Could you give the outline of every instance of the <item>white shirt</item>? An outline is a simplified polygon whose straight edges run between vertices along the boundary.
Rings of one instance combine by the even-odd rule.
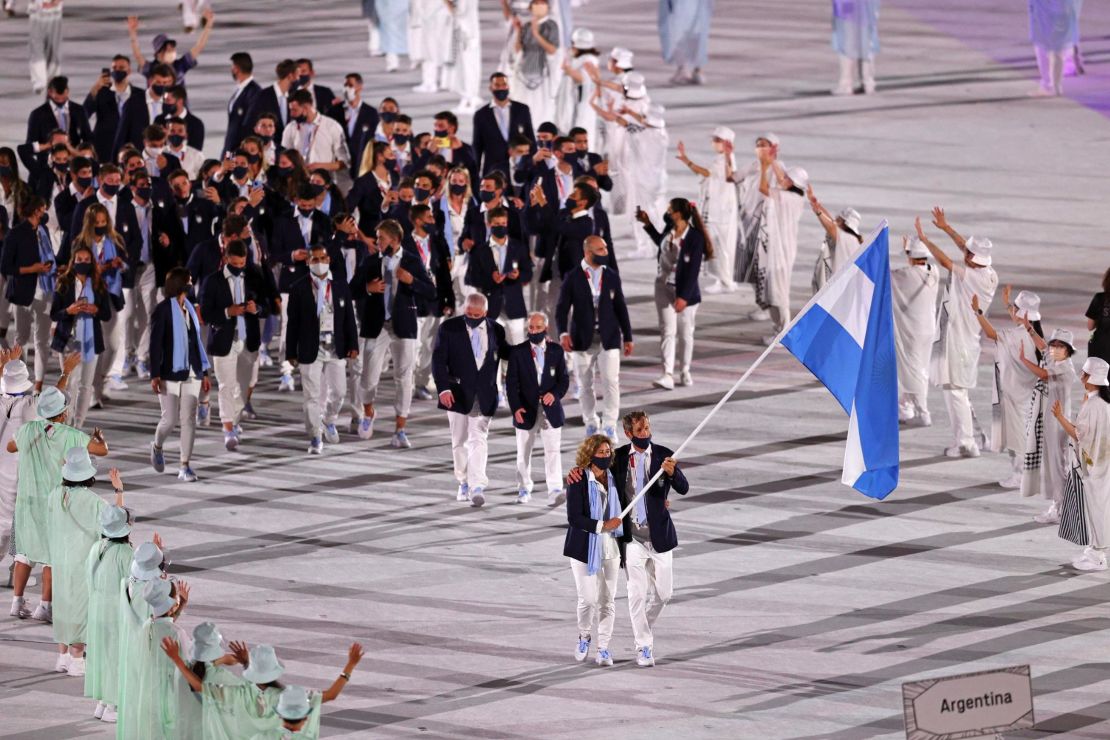
[[[175,150],[171,148],[167,147],[165,151],[178,159],[182,167],[186,172],[191,180],[195,180],[205,159],[203,153],[196,149],[191,147],[186,144],[179,150]]]
[[[488,322],[482,321],[477,328],[472,328],[468,325],[466,326],[468,334],[468,341],[473,342],[472,337],[476,332],[479,336],[480,340],[480,354],[483,362],[476,361],[476,365],[480,368],[484,365],[484,362],[488,353],[489,344],[488,331]]]
[[[581,263],[581,266],[586,273],[593,300],[595,311],[599,304],[601,294],[604,266],[598,267],[591,266],[584,258]]]
[[[334,332],[334,308],[329,296],[324,300],[323,309],[318,317],[319,321],[319,330],[321,335]],[[331,282],[332,278],[330,272],[324,279],[318,279],[314,275],[310,277],[312,283],[314,299],[318,299],[318,291],[322,289],[330,292]]]
[[[279,111],[279,116],[282,123],[284,125],[288,123],[288,93],[281,90],[278,84],[274,83],[272,86],[276,95]]]
[[[158,116],[162,113],[163,103],[161,97],[151,97],[151,91],[148,90],[146,97],[146,103],[148,110],[149,120],[152,124]]]
[[[305,163],[328,163],[337,161],[349,167],[350,159],[343,128],[335,120],[316,112],[314,119],[306,124],[293,123],[285,127],[282,137],[283,148],[309,152]],[[310,137],[306,148],[301,146],[306,133]],[[315,127],[311,132],[304,130],[308,126]]]
[[[107,198],[103,195],[102,191],[98,189],[96,195],[98,202],[108,209],[110,225],[114,225],[116,222],[116,213],[118,202],[118,196],[114,196],[111,198]]]

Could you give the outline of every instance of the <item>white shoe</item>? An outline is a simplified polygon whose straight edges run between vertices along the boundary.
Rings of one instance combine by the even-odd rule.
[[[430,84],[420,83],[422,84],[413,87],[412,90],[415,93],[434,93],[438,91],[438,87],[434,83]]]
[[[307,452],[310,454],[318,455],[322,454],[323,446],[323,441],[318,437],[314,437],[310,440]]]
[[[659,388],[667,390],[673,390],[675,386],[672,374],[664,374],[652,382],[653,386]]]
[[[680,385],[687,387],[694,385],[691,373],[688,371],[682,371],[680,378]]]
[[[278,392],[291,392],[295,390],[295,384],[292,375],[288,374],[282,374],[279,384]]]
[[[547,498],[547,505],[553,507],[562,505],[566,499],[566,493],[562,489],[558,490],[550,491]]]
[[[1105,554],[1088,549],[1081,557],[1072,561],[1072,564],[1077,570],[1090,572],[1099,571],[1103,571],[1107,569],[1107,563]]]
[[[468,489],[467,484],[463,483],[458,486],[457,494],[456,499],[457,502],[469,502],[470,498]]]
[[[519,489],[518,494],[517,504],[525,504],[530,503],[531,499],[531,494],[525,489]]]
[[[752,321],[765,321],[770,319],[772,317],[768,309],[756,309],[748,314],[748,319]]]
[[[101,719],[106,723],[117,723],[117,708],[114,706],[108,705]]]
[[[484,505],[485,501],[484,493],[482,487],[477,487],[470,490],[470,495],[469,499],[472,506],[478,508]]]
[[[10,612],[10,616],[20,619],[26,619],[30,617],[32,613],[31,611],[26,605],[25,599],[21,597],[13,597],[12,605]]]
[[[951,458],[959,458],[963,457],[972,458],[979,457],[981,453],[978,445],[973,443],[971,446],[964,446],[964,445],[949,447],[944,450],[944,455]]]
[[[57,656],[54,671],[60,673],[68,673],[70,662],[70,657],[68,652],[57,654]]]
[[[714,295],[726,292],[726,288],[724,284],[719,281],[715,281],[701,290],[704,293]]]
[[[637,648],[637,656],[636,661],[638,666],[643,667],[651,667],[655,665],[655,661],[652,648],[648,646]]]
[[[373,432],[374,417],[365,417],[359,422],[358,429],[358,437],[363,440],[368,440],[372,438]]]
[[[52,623],[52,605],[46,604],[40,602],[36,608],[31,618],[34,620],[40,621],[48,623]]]
[[[595,657],[595,663],[599,666],[613,666],[613,660],[610,651],[606,648],[602,649],[599,649]]]
[[[1034,98],[1049,97],[1054,97],[1055,93],[1052,89],[1048,89],[1038,85],[1035,89],[1031,90],[1027,95]]]
[[[1019,489],[1021,486],[1022,474],[1018,472],[1015,472],[1006,478],[999,481],[1000,487],[1008,489]]]
[[[399,55],[392,53],[387,53],[385,56],[385,68],[386,72],[395,72],[399,67]]]
[[[102,718],[107,705],[103,701],[98,701],[93,715],[95,719],[100,719]]]
[[[85,659],[83,658],[70,656],[67,675],[71,677],[76,677],[80,678],[85,676]]]
[[[1034,521],[1043,524],[1059,524],[1060,520],[1060,515],[1057,505],[1054,501],[1045,512],[1034,516]]]
[[[336,428],[335,424],[331,424],[325,423],[323,429],[323,437],[326,442],[330,444],[338,444],[340,440],[338,429]]]
[[[834,88],[830,91],[833,96],[849,96],[854,94],[854,87],[850,82],[848,83],[841,82]]]
[[[930,427],[932,424],[931,419],[931,415],[927,412],[920,412],[916,418],[916,422],[915,426],[924,427]]]
[[[120,375],[112,375],[108,377],[106,385],[107,389],[111,391],[123,391],[128,389],[128,384],[124,381]]]
[[[592,639],[590,636],[584,638],[580,637],[578,640],[574,656],[577,662],[583,662],[588,655],[589,650]]]

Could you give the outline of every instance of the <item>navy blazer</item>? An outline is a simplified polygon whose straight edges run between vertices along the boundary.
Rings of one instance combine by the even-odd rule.
[[[356,178],[346,196],[347,211],[355,217],[359,228],[365,234],[373,234],[376,227],[384,217],[382,207],[384,199],[376,177],[372,171]],[[352,168],[352,172],[358,171]]]
[[[507,402],[514,415],[513,424],[517,429],[531,430],[535,425],[540,408],[552,427],[557,428],[564,426],[565,416],[561,401],[569,389],[569,378],[563,349],[559,344],[546,340],[541,346],[528,341],[512,346],[510,354],[505,388]],[[533,351],[544,351],[544,367],[542,380],[538,381]],[[550,406],[543,405],[540,398],[550,392],[556,399]],[[523,423],[516,422],[515,413],[523,409]]]
[[[143,90],[140,95],[133,95],[124,106],[120,121],[113,140],[112,149],[112,160],[114,161],[120,149],[125,145],[129,143],[136,147],[139,151],[143,151],[143,132],[153,122],[150,118],[147,102],[147,90]]]
[[[576,153],[573,158],[578,171],[583,174],[588,174],[595,178],[598,184],[598,188],[603,191],[611,191],[613,186],[612,178],[608,175],[599,175],[594,172],[595,167],[605,160],[601,155],[593,152],[587,152],[583,153]]]
[[[167,208],[164,201],[152,201],[151,218],[151,232],[150,241],[151,259],[155,273],[156,286],[160,288],[164,286],[166,274],[174,267],[184,266],[188,257],[180,222],[176,218],[176,214],[172,204]],[[165,233],[169,241],[168,245],[162,245],[160,236]]]
[[[39,278],[38,274],[20,274],[20,268],[34,265],[40,261],[39,247],[37,230],[27,221],[20,221],[7,234],[0,249],[0,273],[7,278],[5,296],[13,305],[28,306],[33,302]]]
[[[117,196],[115,228],[124,243],[116,246],[125,252],[120,255],[128,267],[121,276],[123,288],[134,288],[135,275],[141,254],[142,244],[141,228],[132,203],[122,189]],[[59,248],[57,257],[59,264],[68,264],[72,248],[72,240],[80,234],[85,213],[90,206],[99,202],[96,191],[92,195],[80,201],[76,206],[71,217],[70,227]]]
[[[545,265],[544,276],[549,280],[552,276],[552,271],[557,269],[559,277],[563,278],[570,272],[579,267],[584,257],[584,241],[591,236],[600,236],[598,225],[587,210],[586,215],[574,218],[570,212],[564,209],[558,215],[554,223],[555,237],[555,247],[553,255],[547,255],[549,259]],[[615,251],[610,240],[606,240],[608,248],[607,266],[615,272],[620,273]]]
[[[295,214],[284,215],[275,219],[270,244],[272,257],[282,265],[279,281],[279,290],[283,293],[290,292],[293,284],[309,274],[306,260],[294,261],[292,255],[294,251],[319,244],[329,245],[332,235],[332,223],[322,211],[314,210],[310,218],[312,222],[308,246],[306,244]],[[328,248],[333,263],[339,258],[338,249]]]
[[[58,123],[53,111],[54,103],[48,99],[44,103],[31,111],[28,120],[26,143],[45,143],[50,133],[58,128]],[[66,102],[69,142],[75,147],[83,143],[92,142],[92,134],[84,107],[70,99]]]
[[[505,276],[501,283],[496,283],[493,279],[493,272],[498,269],[490,243],[486,241],[477,244],[471,249],[465,279],[465,283],[475,288],[488,298],[488,317],[496,319],[502,315],[503,310],[507,319],[524,319],[527,315],[523,287],[531,281],[533,276],[533,264],[526,245],[510,238],[505,245]],[[512,271],[512,262],[517,262],[520,275],[515,280],[506,276]]]
[[[209,328],[207,346],[209,356],[225,357],[230,353],[237,327],[237,317],[229,317],[225,311],[234,304],[231,288],[222,267],[210,273],[200,283],[201,318]],[[263,274],[256,266],[248,264],[243,272],[244,292],[244,302],[255,301],[257,308],[257,314],[244,313],[246,334],[244,347],[249,353],[258,351],[260,344],[260,321],[269,315],[269,289]]]
[[[495,170],[503,172],[508,179],[511,174],[508,140],[503,137],[492,107],[494,103],[489,103],[475,111],[473,125],[473,148],[483,176]],[[525,104],[510,100],[509,137],[519,133],[534,142],[535,136],[529,107]],[[530,151],[535,152],[534,144]]]
[[[457,252],[464,252],[463,245],[464,239],[470,239],[473,243],[472,248],[485,242],[489,239],[489,235],[486,215],[490,207],[485,211],[481,209],[482,204],[478,202],[467,209],[464,219],[462,233],[457,236],[456,242]],[[510,239],[526,243],[528,235],[522,227],[523,221],[520,210],[516,209],[511,202],[506,201],[500,205],[508,211],[508,235]]]
[[[588,478],[584,473],[581,479],[567,487],[566,507],[568,523],[563,555],[588,564],[589,548],[589,534],[596,534],[599,521],[605,521],[591,518]],[[614,482],[619,503],[622,510],[628,502],[623,489]],[[622,537],[617,543],[620,551],[620,565],[624,568],[625,556],[625,541]],[[627,517],[624,521],[625,532],[629,531]]]
[[[186,266],[191,275],[195,285],[199,285],[203,279],[222,268],[224,256],[219,241],[219,237],[215,237],[197,245],[187,259]],[[247,249],[247,266],[254,265],[253,249]]]
[[[429,265],[426,271],[435,286],[435,293],[429,298],[421,296],[417,302],[419,317],[437,317],[445,315],[450,308],[452,313],[455,306],[455,297],[450,270],[450,254],[441,229],[430,235],[429,244],[430,252]],[[410,232],[404,237],[403,246],[419,257],[414,235]],[[437,207],[436,211],[442,214]]]
[[[155,308],[151,317],[149,354],[151,379],[159,378],[165,381],[184,381],[188,379],[190,371],[199,379],[209,374],[202,368],[200,352],[201,340],[198,326],[191,320],[188,330],[189,352],[188,350],[189,368],[179,371],[173,370],[173,351],[175,338],[172,311],[177,310],[173,305],[177,298],[163,298]]]
[[[418,335],[418,318],[420,301],[435,299],[437,289],[413,248],[409,245],[402,248],[400,266],[413,275],[413,282],[407,285],[398,281],[390,313],[390,319],[394,333],[401,339],[415,339]],[[370,339],[379,336],[385,320],[384,293],[368,293],[366,284],[377,279],[384,279],[382,254],[374,252],[362,260],[351,283],[352,294],[359,304],[361,321],[360,336]]]
[[[510,348],[506,341],[503,327],[489,318],[485,318],[488,340],[487,350],[481,366],[477,366],[464,317],[460,316],[446,319],[440,324],[432,357],[432,371],[438,394],[449,390],[454,396],[453,406],[448,410],[440,400],[438,408],[468,415],[477,403],[479,412],[484,416],[491,417],[495,414],[498,404],[498,392],[496,382],[501,360],[508,359]]]
[[[222,206],[218,205],[192,191],[186,204],[179,204],[175,198],[167,200],[155,198],[154,202],[158,210],[162,211],[165,218],[159,221],[162,232],[166,234],[175,250],[181,253],[186,261],[196,246],[213,237],[217,232],[217,226],[223,214]]]
[[[692,224],[688,224],[687,230],[683,238],[676,267],[675,281],[676,297],[684,299],[688,305],[695,305],[701,302],[702,297],[700,292],[699,275],[705,252],[705,241],[702,233],[695,229]],[[666,227],[662,233],[658,232],[652,224],[648,224],[643,227],[657,247],[657,255],[661,251],[664,241],[669,238],[672,231],[670,226]]]
[[[294,284],[289,294],[289,303],[287,311],[286,360],[309,364],[316,362],[319,353],[320,335],[319,319],[316,312],[316,300],[311,277],[305,277]],[[336,356],[341,359],[346,358],[349,353],[358,349],[358,329],[355,321],[354,306],[350,290],[346,282],[335,279],[334,274],[331,283],[331,297],[334,314],[333,345]]]
[[[343,130],[350,157],[350,166],[349,171],[353,176],[357,177],[360,167],[362,154],[367,144],[373,141],[379,122],[379,116],[375,107],[364,102],[360,102],[353,129],[353,133],[348,127],[348,122],[346,118],[346,103],[338,105],[332,105],[330,99],[325,105],[317,110],[326,111],[327,116],[338,122]]]
[[[273,141],[277,143],[279,150],[285,124],[282,119],[282,114],[273,84],[262,88],[254,95],[247,113],[244,137],[253,131],[258,119],[262,113],[268,112],[275,115],[275,131]],[[290,88],[289,95],[294,91]]]
[[[596,322],[591,287],[582,268],[569,272],[562,283],[556,310],[556,322],[559,334],[569,334],[574,351],[587,351],[592,343],[595,332],[595,322],[600,334],[602,346],[605,350],[620,349],[622,342],[633,342],[628,310],[618,274],[606,267],[603,272]],[[568,326],[568,317],[572,308],[574,313]]]
[[[204,121],[186,109],[184,120],[186,127],[186,145],[202,152],[206,131]],[[155,123],[166,128],[166,121],[172,117],[177,117],[175,113],[173,116],[163,112],[155,118]]]
[[[670,490],[684,496],[689,490],[689,484],[679,465],[676,465],[674,477],[663,474],[644,496],[651,542],[654,549],[660,553],[672,550],[678,545],[677,535],[666,502]],[[630,471],[629,458],[632,444],[627,444],[615,449],[611,471],[616,487],[624,495],[627,477]],[[650,448],[651,452],[649,469],[645,482],[658,472],[662,461],[668,457],[673,456],[673,451],[666,447],[653,443]],[[624,519],[624,541],[629,543],[632,539],[631,528],[633,512]]]
[[[72,215],[79,201],[79,197],[73,193],[69,186],[60,192],[54,199],[54,205],[56,220],[58,226],[62,233],[62,239],[63,243],[67,241],[72,220]]]
[[[252,78],[233,101],[228,103],[227,126],[223,149],[224,153],[236,151],[243,138],[251,134],[253,129],[247,127],[247,116],[255,97],[262,89]]]
[[[65,288],[59,281],[52,299],[50,314],[55,326],[51,348],[58,352],[65,352],[74,328],[76,317],[66,313],[66,309],[75,302],[76,279]],[[98,311],[93,317],[94,346],[97,355],[105,351],[101,324],[112,317],[111,297],[107,291],[98,291],[94,289],[94,301]]]

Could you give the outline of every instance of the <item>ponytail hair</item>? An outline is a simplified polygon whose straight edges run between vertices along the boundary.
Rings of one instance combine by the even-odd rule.
[[[681,215],[693,228],[701,234],[704,243],[705,259],[714,259],[715,250],[709,233],[705,226],[699,211],[694,203],[684,198],[675,198],[670,201],[670,208]]]

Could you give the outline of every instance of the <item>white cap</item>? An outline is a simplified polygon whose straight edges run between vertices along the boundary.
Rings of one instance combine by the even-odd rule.
[[[633,68],[634,52],[622,47],[614,47],[610,56],[618,68],[625,70]]]
[[[971,236],[966,241],[966,248],[972,255],[972,262],[981,266],[990,266],[992,263],[991,253],[993,245],[990,239]]]
[[[930,255],[929,251],[922,240],[916,236],[911,238],[907,251],[910,257],[914,259],[927,259]]]
[[[859,237],[860,234],[861,220],[861,216],[854,208],[846,207],[837,216],[844,221],[844,225],[852,232]]]
[[[643,75],[636,72],[634,72],[627,75],[625,80],[626,96],[630,99],[640,99],[646,97],[647,92]]]
[[[593,32],[585,28],[579,28],[574,30],[571,39],[573,48],[580,50],[585,50],[594,48],[595,44],[595,38]]]
[[[1067,345],[1073,352],[1075,351],[1074,336],[1070,330],[1056,328],[1053,331],[1048,341],[1049,344],[1056,342],[1060,342]]]
[[[786,169],[786,175],[792,182],[794,186],[802,190],[805,190],[809,183],[809,176],[806,170],[800,167]]]
[[[735,132],[730,128],[723,126],[717,126],[714,130],[712,136],[717,139],[725,141],[731,144],[735,142]]]
[[[1110,365],[1103,359],[1096,357],[1091,357],[1086,360],[1081,371],[1089,376],[1086,382],[1092,385],[1099,386],[1110,386],[1110,379],[1107,378],[1110,373]]]
[[[757,136],[756,142],[762,139],[767,141],[773,145],[777,147],[780,143],[779,137],[773,133],[765,133]]]
[[[1039,309],[1041,301],[1039,296],[1032,292],[1023,290],[1019,292],[1015,299],[1014,304],[1017,308],[1019,317],[1027,318],[1030,321],[1038,321],[1042,318]]]

